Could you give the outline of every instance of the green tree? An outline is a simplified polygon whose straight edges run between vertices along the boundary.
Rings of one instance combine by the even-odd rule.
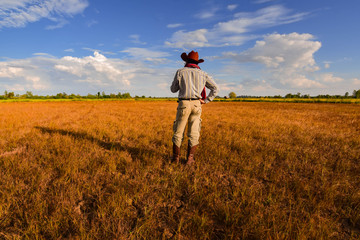
[[[25,95],[26,95],[26,98],[33,98],[33,93],[31,91],[27,91]]]
[[[354,97],[356,98],[360,98],[360,88],[359,90],[355,91],[357,90],[354,90]]]
[[[237,96],[235,92],[230,92],[229,94],[229,98],[236,98]]]
[[[14,97],[15,96],[14,92],[8,92],[7,97],[7,98],[11,98],[10,99]]]
[[[122,98],[131,98],[131,97],[130,93],[124,93],[123,95],[122,93]]]

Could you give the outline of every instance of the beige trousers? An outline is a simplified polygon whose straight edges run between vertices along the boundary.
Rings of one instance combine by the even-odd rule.
[[[183,100],[179,102],[177,110],[176,120],[174,121],[173,130],[174,132],[172,140],[176,146],[180,147],[184,137],[185,128],[188,122],[188,132],[187,137],[188,135],[190,147],[194,146],[199,144],[199,140],[201,127],[201,110],[202,112],[201,104],[199,100]]]

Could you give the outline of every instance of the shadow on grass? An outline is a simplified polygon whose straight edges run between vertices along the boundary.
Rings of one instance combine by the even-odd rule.
[[[61,129],[54,129],[46,127],[36,126],[34,127],[39,130],[43,133],[54,134],[60,134],[66,136],[70,136],[76,139],[84,139],[96,144],[104,149],[114,151],[126,151],[130,154],[132,159],[134,160],[138,159],[142,161],[146,161],[146,156],[158,156],[162,159],[166,161],[167,157],[165,154],[161,154],[153,150],[148,149],[144,148],[134,147],[127,146],[117,142],[107,142],[94,137],[86,133],[82,132],[77,132]]]

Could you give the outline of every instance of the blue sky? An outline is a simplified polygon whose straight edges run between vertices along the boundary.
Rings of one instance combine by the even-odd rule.
[[[158,96],[177,96],[168,90],[175,72],[184,65],[179,54],[195,50],[206,61],[199,66],[204,70],[211,74],[220,87],[220,97],[233,91],[238,95],[252,95],[265,96],[300,92],[304,94],[316,95],[321,94],[344,94],[360,88],[360,26],[360,1],[356,0],[341,1],[335,0],[306,0],[300,1],[266,0],[223,1],[207,0],[198,1],[140,0],[127,1],[111,0],[0,0],[0,93],[6,90],[21,94],[31,90],[35,94],[47,95],[62,92],[86,95],[104,91],[108,93],[129,92],[133,95]]]

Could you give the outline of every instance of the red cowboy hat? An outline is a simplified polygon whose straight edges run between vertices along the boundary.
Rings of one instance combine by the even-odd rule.
[[[191,51],[188,55],[185,52],[181,54],[181,58],[186,62],[188,62],[188,60],[190,60],[194,61],[198,63],[201,63],[205,61],[203,59],[199,59],[199,57],[198,52]]]

